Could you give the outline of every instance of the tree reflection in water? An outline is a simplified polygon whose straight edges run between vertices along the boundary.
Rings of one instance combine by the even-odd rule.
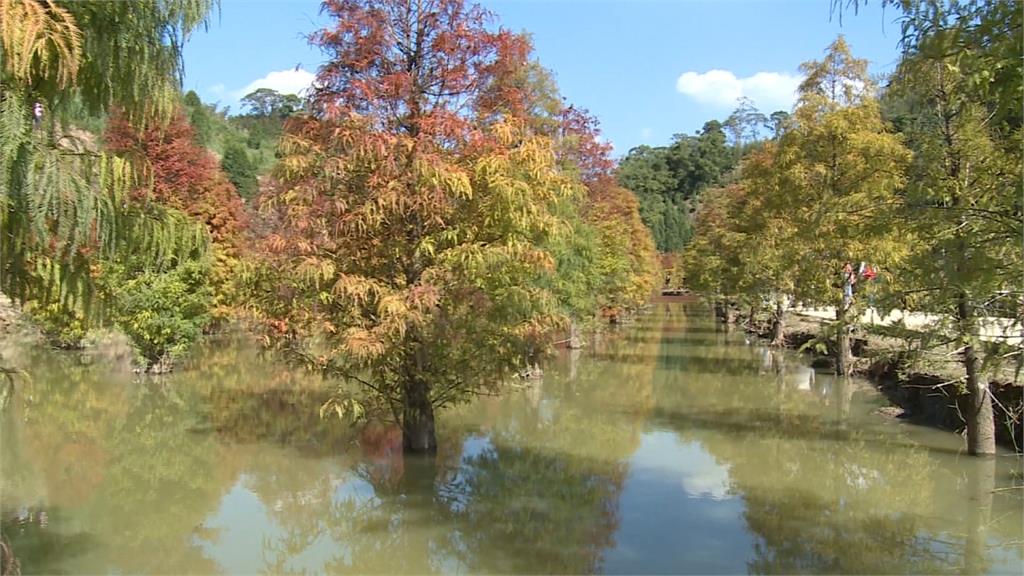
[[[696,331],[688,331],[688,337],[665,345],[660,362],[672,368],[658,373],[656,418],[685,440],[698,442],[729,470],[731,491],[744,497],[746,526],[756,535],[753,558],[747,565],[750,573],[984,573],[990,569],[986,530],[1000,531],[1000,541],[1020,539],[1020,498],[1009,497],[1004,502],[1009,515],[996,527],[989,526],[995,461],[960,457],[949,447],[920,445],[907,439],[904,431],[869,414],[870,390],[859,382],[811,372],[797,362],[786,362],[780,370],[778,354],[735,340],[727,347],[716,333],[711,339]]]
[[[527,572],[602,572],[607,551],[617,548],[632,457],[649,431],[672,435],[720,464],[714,487],[673,482],[674,489],[716,502],[742,497],[739,523],[755,537],[750,550],[735,550],[751,572],[984,572],[1021,562],[1020,550],[1002,544],[1021,540],[1021,497],[1013,491],[991,492],[1012,482],[1005,462],[963,458],[895,423],[864,419],[871,394],[859,385],[812,372],[792,354],[764,350],[674,305],[551,363],[543,381],[444,412],[440,421],[437,459],[404,457],[399,430],[382,422],[354,428],[316,414],[326,395],[322,382],[263,357],[244,339],[223,339],[204,346],[183,371],[166,378],[134,380],[128,371],[108,368],[116,352],[79,356],[27,348],[14,360],[31,371],[32,380],[19,386],[2,421],[2,526],[26,572],[328,573]],[[632,516],[664,512],[646,508],[629,511]]]
[[[603,550],[614,543],[618,497],[626,472],[626,462],[637,443],[644,416],[650,405],[650,367],[629,366],[615,373],[623,385],[615,387],[594,387],[592,379],[609,376],[607,371],[567,360],[550,368],[544,380],[528,389],[454,410],[443,419],[437,460],[401,455],[401,434],[393,428],[374,424],[361,431],[361,458],[351,467],[352,477],[318,486],[304,499],[258,491],[263,502],[284,500],[308,508],[273,511],[275,522],[285,528],[282,537],[264,543],[265,571],[288,572],[298,568],[290,561],[312,548],[325,533],[338,551],[321,569],[331,572],[536,572],[577,573],[598,571]],[[654,348],[657,343],[605,343],[609,348]],[[612,411],[612,418],[593,419],[595,411]],[[293,466],[290,471],[300,477],[310,477]],[[310,515],[317,518],[317,524],[303,523]]]

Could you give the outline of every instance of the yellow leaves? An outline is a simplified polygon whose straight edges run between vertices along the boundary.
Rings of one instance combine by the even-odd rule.
[[[297,268],[297,272],[301,278],[318,286],[323,282],[334,278],[336,270],[335,264],[331,260],[309,256],[303,259],[299,264]]]
[[[469,200],[473,198],[473,189],[470,182],[469,176],[464,172],[460,171],[458,172],[445,175],[445,188],[454,196],[462,199]]]
[[[18,0],[0,0],[0,52],[4,69],[19,82],[30,83],[34,76],[52,77],[59,88],[67,88],[74,83],[82,59],[82,35],[74,19],[68,11],[49,0],[36,1]]]
[[[491,127],[491,133],[501,143],[507,146],[511,146],[519,139],[521,132],[521,127],[516,125],[513,121],[504,121],[496,124]]]
[[[424,239],[415,247],[415,254],[419,256],[427,256],[431,257],[435,256],[436,245],[434,239],[429,237]]]
[[[377,280],[363,276],[353,274],[341,273],[337,277],[332,289],[332,293],[338,297],[351,300],[358,305],[365,305],[372,300],[377,300],[389,290],[382,283]]]
[[[413,169],[417,177],[417,184],[423,196],[444,199],[448,198],[466,200],[473,199],[473,189],[469,174],[459,166],[435,157],[426,158],[420,157],[415,160]],[[437,206],[436,200],[433,205]]]
[[[357,422],[365,417],[366,410],[363,404],[356,399],[351,397],[330,397],[320,408],[319,415],[322,420],[329,414],[334,414],[341,420],[348,420],[351,422]]]
[[[400,294],[390,294],[380,299],[377,307],[379,315],[382,319],[400,318],[405,318],[410,311],[407,305],[404,295]]]
[[[360,361],[367,361],[384,355],[388,349],[385,343],[379,335],[370,330],[358,327],[353,327],[345,331],[344,338],[341,349],[345,353]]]
[[[277,311],[286,305],[294,336],[314,343],[335,362],[365,370],[369,377],[389,379],[417,346],[430,350],[425,371],[479,370],[471,356],[482,349],[495,367],[520,362],[525,339],[539,339],[565,319],[553,312],[562,306],[550,286],[559,280],[561,257],[552,245],[571,241],[574,228],[566,219],[567,206],[584,197],[580,182],[559,169],[549,138],[530,136],[517,124],[496,124],[484,145],[460,152],[445,147],[411,146],[411,139],[346,126],[335,131],[350,144],[331,137],[332,121],[314,120],[301,135],[318,141],[320,148],[296,138],[284,147],[297,158],[289,158],[277,196],[286,210],[289,229],[269,238],[268,245],[284,254],[277,272],[285,276],[285,304],[268,297],[264,305]],[[614,285],[631,302],[648,282],[623,281]],[[648,270],[625,255],[619,258],[628,262],[617,276]],[[336,405],[330,404],[322,413],[342,415]],[[613,249],[623,251],[634,242],[618,242]],[[630,207],[640,227],[636,201]],[[440,338],[459,344],[443,347]],[[620,212],[614,212],[605,220],[616,220]]]

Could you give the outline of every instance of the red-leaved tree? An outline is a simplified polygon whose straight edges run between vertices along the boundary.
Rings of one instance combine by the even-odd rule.
[[[122,114],[116,114],[110,119],[105,136],[107,149],[120,155],[130,156],[139,161],[137,165],[145,167],[146,176],[151,185],[135,190],[135,198],[139,201],[151,201],[180,210],[202,221],[207,227],[214,241],[220,243],[234,243],[247,224],[242,200],[231,183],[221,171],[217,161],[210,152],[196,142],[194,130],[180,110],[167,125],[152,122],[143,130],[136,129]]]

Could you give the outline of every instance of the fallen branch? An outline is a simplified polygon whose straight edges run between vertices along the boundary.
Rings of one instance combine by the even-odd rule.
[[[1007,491],[1024,489],[1024,485],[1017,485],[1019,486],[1002,487],[991,490],[991,492],[995,493],[996,492],[1002,492]]]

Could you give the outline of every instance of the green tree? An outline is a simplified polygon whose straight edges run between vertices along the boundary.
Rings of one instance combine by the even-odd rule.
[[[743,164],[740,184],[745,192],[734,207],[730,224],[738,237],[732,248],[740,250],[736,257],[740,267],[735,287],[736,293],[755,311],[765,303],[769,304],[771,323],[771,344],[777,346],[784,345],[784,314],[788,296],[797,293],[797,283],[801,267],[805,265],[803,248],[805,242],[801,235],[803,222],[792,217],[795,213],[790,193],[775,163],[777,150],[774,143],[768,143],[764,148],[748,155]]]
[[[736,220],[747,192],[745,188],[738,184],[708,190],[703,194],[695,216],[695,238],[684,250],[674,273],[689,288],[711,298],[719,306],[728,306],[728,301],[739,293],[744,271],[742,250],[743,236],[736,228]]]
[[[753,101],[747,97],[740,97],[737,107],[723,123],[723,127],[732,135],[737,162],[743,153],[744,145],[752,143],[758,138],[760,129],[766,122],[767,118],[756,107]]]
[[[773,139],[778,140],[786,129],[790,120],[790,113],[780,110],[771,113],[765,123],[765,127],[771,130]]]
[[[696,208],[701,193],[706,189],[724,184],[736,161],[736,155],[728,146],[722,123],[709,120],[697,135],[675,135],[671,146],[659,147],[640,146],[631,150],[620,163],[616,175],[621,184],[635,193],[640,203],[641,218],[653,235],[657,249],[662,252],[678,252],[689,242],[693,234],[692,213]]]
[[[172,263],[163,269],[141,266],[141,271],[133,270],[131,266],[111,265],[103,272],[102,281],[113,321],[130,339],[146,372],[161,373],[170,371],[175,360],[180,359],[201,335],[203,328],[211,322],[209,312],[212,302],[212,290],[209,283],[210,265],[208,261],[186,260]]]
[[[799,89],[799,100],[793,116],[794,124],[780,139],[775,159],[779,177],[778,185],[784,193],[784,204],[780,207],[794,223],[799,232],[790,248],[791,256],[801,262],[794,284],[794,297],[809,302],[829,303],[835,306],[837,338],[836,371],[841,374],[851,373],[850,330],[854,316],[851,279],[845,271],[847,266],[855,269],[862,260],[891,271],[906,253],[905,240],[888,228],[885,217],[904,181],[904,172],[910,153],[882,120],[873,85],[867,75],[867,62],[852,56],[842,35],[829,48],[824,60],[805,63],[801,68],[806,76]]]
[[[692,197],[698,194],[705,188],[719,186],[726,183],[726,176],[736,165],[735,157],[728,149],[727,140],[722,124],[716,120],[712,120],[705,123],[694,142],[693,152],[690,156],[691,160],[684,174],[685,180],[685,188]]]
[[[942,313],[951,321],[935,328],[952,334],[964,371],[960,408],[967,423],[967,447],[971,454],[995,453],[995,432],[987,372],[1007,350],[979,340],[980,322],[987,316],[1000,316],[1000,294],[1009,294],[1010,308],[1019,307],[1024,229],[1022,222],[1020,87],[1022,82],[1020,61],[1022,18],[1019,2],[982,5],[953,3],[929,3],[910,13],[913,43],[898,66],[891,90],[906,111],[901,123],[915,155],[903,208],[901,225],[913,231],[916,238],[910,259],[900,273],[919,310]],[[924,21],[930,23],[926,31],[917,27]]]
[[[636,194],[640,204],[640,214],[645,224],[652,231],[657,249],[662,252],[675,252],[681,249],[689,238],[690,229],[687,210],[682,202],[684,195],[677,189],[680,179],[669,167],[669,149],[641,146],[633,149],[621,162],[616,177],[622,185]],[[673,198],[679,198],[678,204]]]
[[[75,309],[70,309],[58,302],[44,306],[30,300],[26,306],[26,310],[33,323],[39,328],[47,344],[59,349],[81,349],[85,347],[85,339],[88,333],[90,325],[89,319]]]
[[[232,141],[225,148],[221,161],[221,167],[224,172],[242,198],[252,199],[258,191],[258,183],[255,167],[249,157],[246,147],[237,141]]]
[[[189,123],[195,131],[195,137],[198,143],[204,146],[209,146],[213,139],[214,121],[215,110],[211,110],[211,106],[203,104],[197,93],[191,89],[184,96],[183,101],[187,114]]]
[[[254,116],[268,118],[272,117],[285,118],[302,109],[302,99],[294,94],[282,94],[273,89],[265,88],[259,88],[239,99],[241,105],[249,109],[250,114]]]

